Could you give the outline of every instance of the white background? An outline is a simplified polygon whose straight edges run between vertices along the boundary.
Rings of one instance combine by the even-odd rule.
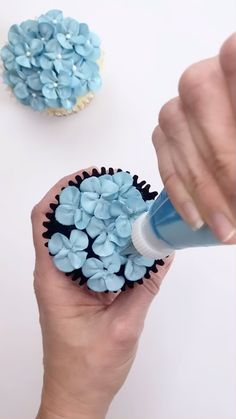
[[[42,362],[41,341],[37,310],[32,287],[34,256],[31,237],[30,209],[58,179],[77,170],[91,165],[121,167],[139,175],[160,190],[161,184],[150,138],[161,106],[169,99],[177,94],[177,82],[184,69],[193,62],[216,54],[223,40],[235,30],[236,5],[234,0],[217,1],[213,0],[143,1],[134,0],[114,2],[106,0],[28,1],[7,1],[1,5],[0,22],[0,40],[2,45],[6,39],[8,27],[13,23],[36,16],[52,8],[62,8],[66,14],[88,23],[102,37],[105,63],[103,88],[89,108],[75,116],[59,119],[38,114],[17,104],[1,84],[0,91],[1,139],[0,161],[1,203],[1,262],[0,329],[1,335],[0,358],[0,419],[31,419],[35,416],[39,402],[42,377]],[[172,269],[149,313],[136,362],[126,383],[114,402],[108,415],[108,419],[236,419],[236,322],[235,318],[236,286],[235,248],[221,248],[181,251]]]

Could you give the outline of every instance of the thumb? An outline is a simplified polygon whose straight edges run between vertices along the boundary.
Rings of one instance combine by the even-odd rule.
[[[171,265],[175,255],[165,258],[163,266],[156,264],[157,273],[150,272],[150,278],[145,280],[142,286],[137,285],[133,288],[121,293],[109,307],[110,314],[116,323],[116,319],[120,319],[121,323],[125,324],[128,330],[132,330],[132,332],[136,330],[141,333],[146,315],[153,299],[157,294],[160,288],[161,284]]]

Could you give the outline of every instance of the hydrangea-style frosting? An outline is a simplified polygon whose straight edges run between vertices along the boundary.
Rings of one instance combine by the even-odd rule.
[[[137,281],[141,283],[144,276],[148,277],[148,270],[156,270],[156,263],[162,264],[162,261],[157,261],[143,257],[133,250],[131,252],[131,235],[132,225],[137,217],[148,210],[157,193],[148,191],[150,186],[143,182],[138,184],[136,176],[132,177],[128,172],[109,170],[108,174],[103,167],[100,174],[95,168],[92,176],[84,172],[85,178],[77,177],[77,183],[71,181],[68,186],[63,189],[58,197],[58,204],[50,204],[54,212],[46,214],[49,220],[43,224],[48,230],[42,235],[49,239],[47,245],[56,267],[61,271],[69,275],[75,280],[79,280],[81,284],[86,282],[90,289],[97,292],[110,291],[117,291],[124,288],[126,284],[133,284]]]
[[[35,20],[27,20],[18,25],[11,26],[8,35],[8,43],[1,49],[1,55],[4,65],[4,82],[10,86],[16,97],[22,104],[27,105],[38,111],[53,108],[62,108],[70,111],[76,104],[79,97],[98,90],[101,86],[100,68],[97,62],[101,56],[100,41],[97,35],[90,31],[88,25],[68,17],[64,18],[63,13],[58,10],[52,10]]]

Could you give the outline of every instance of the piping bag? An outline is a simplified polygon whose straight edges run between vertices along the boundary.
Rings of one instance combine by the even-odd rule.
[[[153,203],[148,211],[137,218],[132,227],[132,245],[124,253],[131,253],[136,250],[143,256],[156,259],[161,259],[172,254],[175,250],[193,247],[201,247],[222,245],[223,243],[217,239],[206,225],[195,231],[185,222],[177,212],[171,202],[167,193],[164,188],[163,190]]]

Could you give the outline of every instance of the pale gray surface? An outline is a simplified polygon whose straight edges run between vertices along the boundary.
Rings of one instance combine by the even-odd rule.
[[[60,177],[92,164],[119,167],[130,170],[151,182],[155,188],[162,188],[150,139],[161,104],[177,94],[178,79],[185,67],[195,61],[216,54],[221,43],[235,28],[235,0],[226,0],[222,2],[183,0],[177,1],[118,1],[119,6],[108,0],[80,2],[76,0],[59,1],[43,0],[36,2],[23,0],[19,2],[8,1],[1,7],[0,22],[1,30],[0,37],[1,45],[5,40],[8,27],[17,21],[36,16],[50,8],[63,8],[65,13],[87,22],[102,37],[105,54],[104,86],[88,109],[77,116],[59,119],[42,116],[17,104],[0,85],[1,126],[0,172],[1,178],[1,284],[0,307],[1,328],[0,365],[0,419],[32,419],[35,415],[39,400],[42,376],[41,343],[37,310],[32,288],[33,252],[29,219],[31,208]],[[176,262],[149,314],[136,363],[127,382],[110,409],[108,419],[236,419],[236,390],[235,249],[214,249],[185,251],[177,255]]]

